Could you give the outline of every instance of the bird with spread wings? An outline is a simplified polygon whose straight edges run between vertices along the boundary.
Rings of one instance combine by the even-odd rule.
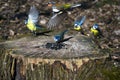
[[[32,6],[31,7],[28,15],[28,19],[26,21],[25,19],[25,24],[26,24],[28,29],[33,33],[35,34],[37,31],[37,30],[41,29],[40,25],[38,25],[39,12],[38,11],[34,5]]]
[[[50,29],[57,27],[62,23],[65,19],[66,18],[68,17],[68,13],[66,12],[73,10],[75,8],[79,8],[86,9],[93,5],[98,1],[96,0],[92,2],[81,2],[77,4],[65,4],[61,6],[63,7],[58,7],[54,4],[56,4],[55,2],[51,2],[47,3],[51,6],[52,6],[52,11],[53,15],[48,22],[47,27]]]

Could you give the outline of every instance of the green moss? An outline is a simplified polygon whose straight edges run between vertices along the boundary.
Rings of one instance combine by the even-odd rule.
[[[109,80],[119,80],[120,78],[120,69],[116,67],[113,67],[109,69],[102,69],[101,72],[102,72],[104,76],[109,78]]]
[[[97,61],[95,66],[92,67],[90,71],[94,68],[94,69],[89,76],[87,80],[95,80],[99,78],[101,80],[119,80],[120,78],[120,69],[116,67],[113,67],[115,66],[110,63],[105,63]]]

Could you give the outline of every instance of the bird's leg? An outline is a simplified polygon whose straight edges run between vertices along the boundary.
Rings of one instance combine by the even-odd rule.
[[[56,13],[53,11],[52,14],[53,15]]]
[[[84,32],[82,28],[80,31],[80,32],[83,36],[84,34]]]
[[[34,31],[32,32],[33,36],[37,36],[37,33]]]

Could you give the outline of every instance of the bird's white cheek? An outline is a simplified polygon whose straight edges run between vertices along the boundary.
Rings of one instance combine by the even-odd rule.
[[[77,26],[77,24],[74,24],[74,26]]]
[[[57,9],[53,9],[53,12],[59,12],[59,10]]]
[[[70,11],[67,12],[69,15],[72,14]]]
[[[58,41],[58,39],[54,38],[54,41]]]

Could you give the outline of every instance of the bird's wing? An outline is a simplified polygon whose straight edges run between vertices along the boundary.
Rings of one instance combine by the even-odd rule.
[[[32,6],[30,9],[28,17],[28,19],[30,19],[35,25],[38,21],[39,13],[37,9],[36,10],[35,6]]]
[[[73,8],[80,7],[82,5],[80,4],[75,4],[70,7]]]
[[[74,24],[80,25],[81,26],[84,22],[86,18],[86,16],[78,16],[75,21]]]
[[[67,14],[66,12],[62,13],[64,12],[60,12],[52,16],[48,22],[47,26],[49,29],[59,26],[60,23],[66,18]]]

